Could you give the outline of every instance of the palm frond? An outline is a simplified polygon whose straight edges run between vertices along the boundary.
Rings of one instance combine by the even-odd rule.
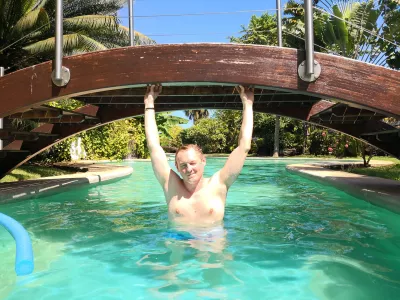
[[[6,32],[21,18],[23,17],[26,12],[28,12],[33,0],[17,0],[13,1],[7,0],[9,1],[4,1],[1,13],[2,18],[1,23],[2,27],[4,26],[3,30]]]
[[[335,32],[336,38],[337,43],[341,50],[343,55],[346,55],[346,53],[348,49],[349,40],[348,31],[347,25],[345,21],[343,21],[343,15],[339,9],[337,5],[333,6],[333,11],[336,18],[334,17],[330,18]]]
[[[38,9],[33,10],[23,16],[15,25],[12,30],[11,35],[14,36],[18,36],[18,37],[23,35],[27,32],[31,32],[38,28],[42,27],[46,29],[50,28],[50,22],[49,17],[46,11],[42,8],[38,8]]]
[[[113,32],[114,37],[120,40],[124,40],[128,43],[123,46],[127,46],[129,42],[129,30],[126,26],[119,25],[117,32]],[[135,40],[137,45],[149,45],[157,43],[152,39],[145,35],[135,30],[134,34]]]
[[[64,16],[68,18],[69,17],[77,16],[82,15],[112,15],[110,14],[116,15],[117,11],[122,8],[126,1],[127,0],[71,0],[66,2],[64,8]]]
[[[118,29],[118,21],[116,17],[112,16],[87,15],[86,15],[84,16],[79,16],[71,18],[64,19],[64,26],[65,30],[69,30],[74,31],[78,30],[81,32],[86,30],[90,31],[93,30],[104,29],[108,29],[114,31]]]
[[[91,38],[84,35],[78,34],[77,33],[73,34],[63,35],[63,51],[67,54],[75,50],[80,50],[86,52],[105,50],[108,49],[104,45]],[[45,40],[34,43],[23,48],[32,54],[46,54],[54,52],[55,46],[55,38],[50,38]]]
[[[35,7],[34,5],[33,9],[44,8],[45,8],[45,7],[49,1],[53,1],[51,0],[36,0]]]

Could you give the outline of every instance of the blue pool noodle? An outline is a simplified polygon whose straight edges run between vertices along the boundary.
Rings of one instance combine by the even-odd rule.
[[[15,271],[18,276],[28,275],[32,273],[34,268],[33,255],[31,240],[28,233],[21,224],[12,218],[4,214],[0,213],[0,225],[3,225],[7,230],[13,237],[16,243],[16,248]]]

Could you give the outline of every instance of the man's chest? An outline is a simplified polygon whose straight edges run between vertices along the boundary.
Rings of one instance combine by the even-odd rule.
[[[223,218],[224,214],[225,204],[225,198],[223,194],[218,193],[206,189],[206,190],[196,193],[189,197],[183,193],[178,193],[172,196],[169,202],[169,212],[170,216],[179,217],[186,217],[191,219],[204,218],[208,219],[209,218],[214,220],[217,219],[219,220]]]

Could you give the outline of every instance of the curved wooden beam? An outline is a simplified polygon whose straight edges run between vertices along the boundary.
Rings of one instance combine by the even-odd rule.
[[[400,116],[400,72],[333,55],[316,53],[315,57],[322,66],[322,74],[315,83],[305,83],[297,76],[297,67],[303,60],[304,53],[296,49],[249,45],[227,44],[186,44],[182,45],[160,45],[129,47],[85,54],[65,58],[63,64],[71,70],[71,80],[67,86],[61,88],[53,85],[51,79],[52,63],[48,62],[21,70],[0,78],[0,93],[1,97],[0,118],[49,101],[96,92],[144,85],[148,83],[210,83],[241,84],[273,89],[292,91],[317,97],[335,99],[390,116]]]
[[[45,124],[33,130],[32,132],[40,132],[44,134],[41,138],[31,141],[14,140],[10,145],[15,146],[10,148],[25,151],[21,153],[7,153],[7,159],[0,164],[0,178],[10,171],[28,161],[32,158],[45,150],[67,138],[84,131],[92,129],[118,120],[143,114],[143,107],[138,107],[121,105],[121,107],[115,106],[102,106],[96,111],[96,115],[101,121],[101,123],[95,124],[70,124],[64,127],[62,123],[50,124]],[[292,118],[308,121],[308,116],[317,109],[329,107],[333,104],[326,101],[321,101],[315,104],[297,105],[295,109],[287,106],[272,105],[266,106],[254,107],[255,112],[275,114]],[[366,123],[355,124],[352,126],[337,124],[331,124],[328,126],[323,126],[350,135],[359,139],[360,133],[378,129],[389,129],[392,127],[377,120]],[[396,156],[400,158],[400,145],[394,144],[378,144],[375,142],[374,144],[384,151]],[[224,104],[219,104],[213,108],[220,109],[242,110],[241,106],[229,105],[227,108]],[[171,111],[168,106],[161,105],[156,112]],[[192,106],[186,107],[190,109],[198,108],[195,102]],[[367,139],[363,141],[369,142]]]

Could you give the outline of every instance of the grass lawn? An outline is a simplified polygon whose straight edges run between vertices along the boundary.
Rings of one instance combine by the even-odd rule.
[[[396,180],[400,181],[400,163],[399,163],[389,166],[380,167],[360,168],[355,168],[347,171],[358,174],[383,178],[389,179]]]
[[[0,183],[18,181],[31,179],[35,179],[43,177],[55,176],[75,173],[73,172],[67,171],[56,168],[49,167],[35,166],[28,165],[26,166],[22,166],[14,170],[9,174],[0,180]]]

